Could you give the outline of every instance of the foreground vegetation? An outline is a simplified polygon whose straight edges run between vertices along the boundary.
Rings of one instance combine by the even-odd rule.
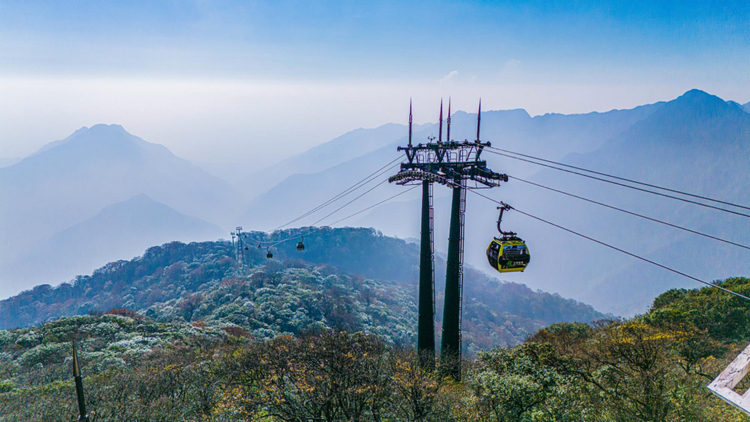
[[[250,332],[235,326],[218,327],[203,323],[166,323],[120,308],[108,314],[69,317],[37,327],[0,332],[0,421],[76,421],[75,393],[70,374],[70,338],[78,336],[84,381],[92,421],[309,421],[741,421],[750,420],[708,392],[705,387],[749,341],[750,304],[712,288],[698,290],[672,290],[658,297],[649,313],[627,321],[600,321],[592,325],[580,323],[558,323],[537,332],[521,345],[478,353],[476,358],[465,362],[462,382],[456,382],[420,368],[414,351],[374,334],[321,329],[270,338],[254,338]],[[724,281],[722,285],[745,294],[750,293],[750,279],[738,278]]]

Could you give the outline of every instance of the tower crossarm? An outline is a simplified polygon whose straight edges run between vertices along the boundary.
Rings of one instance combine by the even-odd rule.
[[[438,183],[444,185],[452,185],[453,182],[442,175],[428,171],[418,169],[412,170],[403,170],[392,176],[388,179],[390,183],[395,183],[400,185],[413,184],[419,182],[426,181]]]
[[[474,181],[489,187],[499,186],[501,182],[508,182],[508,175],[497,173],[485,167],[474,166],[469,168],[465,177],[466,179]]]

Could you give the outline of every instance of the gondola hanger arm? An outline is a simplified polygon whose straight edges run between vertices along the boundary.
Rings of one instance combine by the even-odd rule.
[[[504,236],[508,237],[509,236],[514,236],[517,234],[514,232],[510,231],[506,232],[502,231],[501,226],[502,219],[504,211],[507,211],[512,209],[512,207],[505,203],[501,202],[502,206],[498,206],[497,209],[500,210],[499,216],[497,222],[497,226],[498,232]]]

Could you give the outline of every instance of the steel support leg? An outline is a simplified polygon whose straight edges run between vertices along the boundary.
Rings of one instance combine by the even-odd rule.
[[[461,277],[462,273],[461,262],[463,210],[463,187],[454,187],[453,191],[447,260],[446,279],[442,327],[441,352],[441,360],[444,372],[459,381],[461,376],[461,335],[460,331],[461,309]]]
[[[435,360],[434,299],[434,261],[433,254],[432,201],[431,182],[423,181],[421,224],[420,257],[418,316],[418,336],[417,343],[420,360],[422,367],[430,369],[434,368]]]

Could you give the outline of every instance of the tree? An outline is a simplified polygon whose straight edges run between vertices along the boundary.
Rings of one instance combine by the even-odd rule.
[[[562,388],[573,381],[567,375],[570,363],[557,353],[552,344],[531,342],[511,349],[498,349],[479,355],[477,368],[470,374],[468,382],[476,397],[476,407],[482,416],[482,420],[493,421],[532,421],[535,414],[544,414],[545,403]]]
[[[232,381],[223,392],[220,407],[224,413],[252,419],[264,415],[273,416],[285,421],[349,421],[382,420],[387,409],[391,390],[385,357],[386,347],[382,341],[370,335],[328,331],[320,334],[304,336],[300,339],[284,336],[265,342],[252,345],[233,356],[230,363]]]

